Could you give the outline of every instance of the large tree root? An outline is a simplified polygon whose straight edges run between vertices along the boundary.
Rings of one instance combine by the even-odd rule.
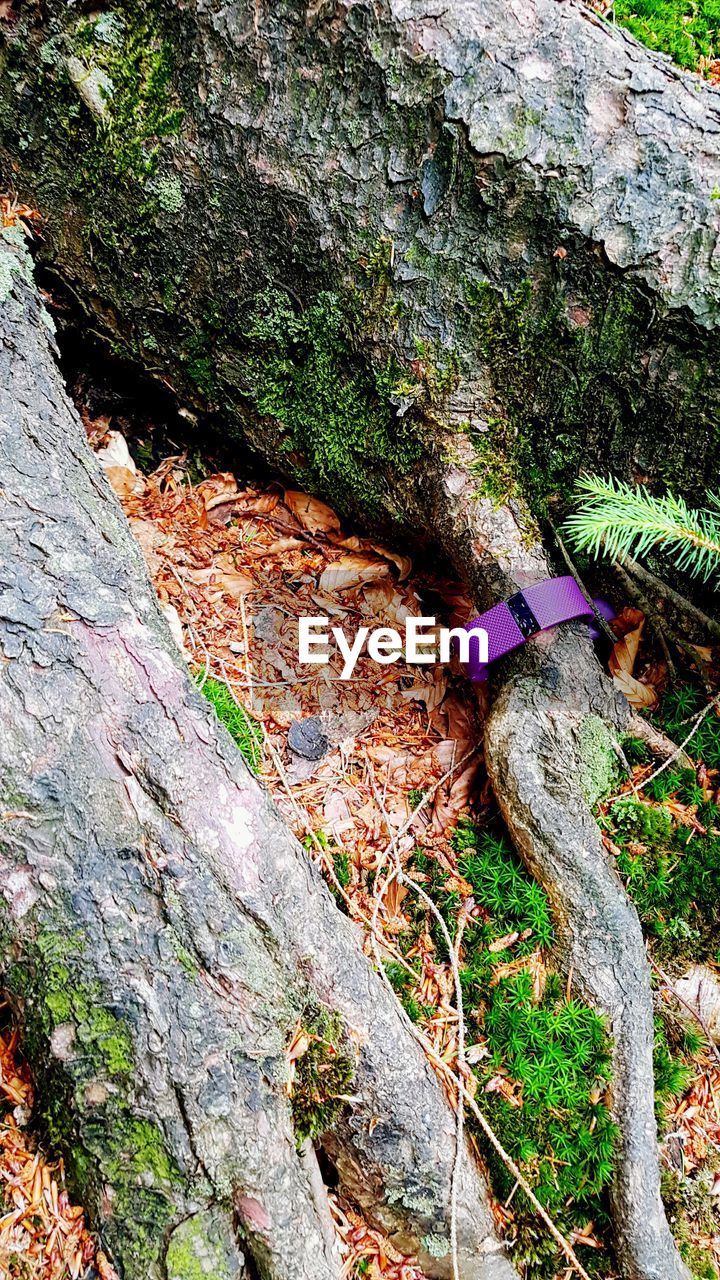
[[[193,1275],[189,1255],[212,1256],[215,1277],[239,1276],[242,1266],[234,1220],[260,1273],[278,1280],[332,1280],[341,1274],[318,1204],[318,1181],[296,1153],[291,1106],[285,1092],[286,1048],[299,1021],[329,1011],[339,1013],[356,1070],[339,1135],[338,1170],[402,1247],[416,1250],[429,1275],[448,1276],[449,1203],[455,1153],[453,1116],[436,1078],[399,1018],[398,1008],[360,951],[355,933],[181,666],[123,515],[89,451],[52,359],[45,319],[14,250],[0,247],[9,292],[0,310],[0,651],[0,790],[3,911],[0,916],[2,981],[18,1004],[51,1138],[62,1145],[79,1190],[126,1280]],[[484,1185],[468,1150],[464,1163],[458,1216],[461,1274],[468,1280],[510,1280],[514,1273],[495,1238]]]
[[[612,1110],[619,1131],[612,1199],[615,1245],[624,1276],[631,1280],[686,1280],[688,1273],[675,1247],[661,1201],[653,1080],[653,1008],[650,975],[640,923],[605,850],[588,802],[598,771],[611,765],[618,736],[632,724],[629,707],[604,675],[593,653],[586,626],[574,624],[540,636],[505,664],[484,735],[486,763],[503,817],[527,867],[544,887],[553,905],[561,959],[584,997],[606,1015],[613,1042]],[[482,607],[553,573],[536,538],[532,539],[525,514],[513,504],[498,509],[475,493],[474,482],[461,463],[427,485],[428,522],[438,530],[445,546],[473,586],[476,599]]]

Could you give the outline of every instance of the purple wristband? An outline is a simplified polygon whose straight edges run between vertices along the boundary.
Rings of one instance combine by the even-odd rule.
[[[466,631],[478,627],[488,631],[488,663],[479,662],[478,646],[471,643],[467,669],[471,680],[478,682],[486,680],[488,675],[488,665],[519,647],[530,637],[559,623],[579,618],[595,616],[593,610],[572,576],[567,575],[540,582],[516,593],[506,601],[496,605],[467,624]],[[594,605],[607,620],[614,616],[614,611],[605,601],[597,600]]]

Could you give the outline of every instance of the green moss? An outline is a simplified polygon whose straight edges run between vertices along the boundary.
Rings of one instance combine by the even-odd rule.
[[[477,456],[476,472],[482,492],[499,502],[521,491],[530,502],[536,515],[543,518],[558,495],[563,502],[582,465],[586,465],[595,445],[622,434],[628,415],[628,403],[636,399],[639,376],[627,354],[637,345],[642,319],[630,292],[623,284],[607,285],[598,297],[589,277],[584,285],[571,288],[561,280],[544,280],[541,286],[526,278],[515,289],[502,294],[487,281],[465,281],[464,290],[470,316],[467,342],[475,345],[491,372],[498,399],[506,411],[503,417],[490,420],[488,432],[473,435]]]
[[[581,764],[580,786],[588,803],[592,808],[604,796],[610,793],[617,785],[622,775],[618,753],[618,742],[604,721],[593,715],[585,717],[580,729],[579,740],[579,752]]]
[[[424,1248],[431,1257],[438,1258],[446,1257],[449,1252],[450,1246],[446,1237],[438,1234],[429,1234],[423,1237],[422,1242]]]
[[[177,1211],[172,1192],[186,1187],[186,1181],[175,1165],[162,1130],[134,1110],[132,1095],[134,1061],[132,1036],[127,1021],[107,1006],[105,992],[89,967],[81,932],[68,930],[60,913],[56,921],[46,920],[25,947],[23,964],[12,966],[5,976],[5,987],[23,1006],[24,1042],[29,1058],[41,1067],[43,1084],[37,1103],[37,1120],[51,1149],[64,1156],[70,1186],[83,1197],[90,1211],[100,1198],[112,1197],[113,1213],[107,1235],[123,1267],[131,1274],[149,1274],[162,1257],[164,1236]],[[54,1031],[62,1025],[73,1029],[72,1052],[68,1067],[47,1049]],[[94,1092],[93,1106],[86,1103],[85,1094],[90,1087]],[[83,1100],[74,1108],[72,1097]]]
[[[97,137],[97,161],[104,172],[111,171],[115,177],[132,176],[142,180],[155,171],[160,140],[177,132],[183,113],[173,105],[170,94],[171,60],[169,44],[160,37],[150,5],[143,10],[135,9],[130,16],[114,10],[80,19],[72,35],[71,65],[85,69],[86,76],[96,76],[98,97],[105,108],[94,112]],[[71,80],[77,86],[78,76],[71,71]]]
[[[177,214],[184,207],[184,196],[181,182],[178,176],[174,174],[158,180],[155,185],[159,206],[162,211],[171,214]]]
[[[650,48],[667,53],[680,66],[691,70],[708,72],[710,63],[720,57],[720,0],[617,0],[613,10],[613,19],[626,28],[639,40]]]
[[[542,1202],[568,1232],[592,1219],[600,1230],[607,1219],[606,1192],[612,1172],[615,1134],[606,1099],[610,1077],[610,1044],[603,1020],[583,1003],[569,998],[557,975],[549,974],[545,983],[536,964],[537,951],[545,952],[554,941],[550,907],[544,891],[528,874],[504,838],[462,822],[452,841],[458,857],[457,870],[472,890],[473,915],[465,926],[461,975],[469,1043],[482,1046],[484,1054],[473,1068],[487,1115],[509,1152],[519,1163]],[[512,1250],[515,1261],[528,1263],[537,1279],[556,1275],[559,1259],[554,1244],[538,1231],[536,1217],[518,1193],[512,1205],[519,1237]],[[433,859],[416,849],[410,868],[423,878],[453,935],[461,902],[452,880]],[[420,981],[398,964],[389,964],[386,971],[406,1007],[426,1015],[418,1000]],[[489,1148],[486,1153],[498,1197],[507,1198],[515,1181]],[[425,910],[418,909],[408,934],[399,940],[409,953],[427,924]],[[494,1087],[500,1079],[508,1082],[516,1105]],[[441,955],[446,950],[441,931],[433,926],[433,938]]]
[[[483,425],[485,430],[473,432],[472,438],[475,454],[474,460],[471,464],[471,471],[477,482],[477,495],[490,499],[497,508],[520,494],[522,477],[517,465],[516,456],[517,451],[512,429],[506,419],[490,418]]]
[[[314,1140],[331,1129],[344,1104],[343,1096],[349,1093],[355,1071],[355,1062],[347,1044],[340,1016],[319,1005],[307,1010],[303,1016],[301,1029],[309,1039],[308,1048],[296,1059],[291,1104],[294,1128],[298,1148],[307,1137]]]
[[[128,1030],[122,1021],[101,1004],[103,994],[100,982],[80,976],[78,963],[82,958],[82,940],[78,934],[67,935],[63,929],[42,928],[35,942],[35,949],[39,958],[38,979],[33,975],[36,1024],[45,1037],[49,1037],[58,1025],[72,1023],[84,1055],[99,1077],[112,1077],[129,1074],[133,1067],[132,1041]],[[29,969],[26,980],[31,981]],[[18,994],[29,994],[21,989]]]
[[[314,482],[343,506],[358,506],[366,511],[378,509],[389,495],[386,474],[388,467],[406,471],[421,457],[421,445],[409,417],[398,417],[392,402],[407,373],[393,357],[377,368],[358,352],[365,341],[367,318],[354,293],[343,299],[337,293],[323,292],[301,312],[296,311],[285,294],[270,291],[259,296],[246,333],[254,348],[244,370],[250,394],[258,411],[279,421],[287,431],[286,449],[300,454],[308,482]]]
[[[233,1280],[239,1273],[237,1253],[233,1241],[229,1240],[227,1229],[210,1212],[193,1214],[172,1231],[165,1261],[167,1280]]]
[[[211,702],[218,717],[226,727],[238,746],[246,762],[252,771],[258,773],[262,759],[262,729],[237,702],[225,682],[209,677],[200,685],[203,694]]]

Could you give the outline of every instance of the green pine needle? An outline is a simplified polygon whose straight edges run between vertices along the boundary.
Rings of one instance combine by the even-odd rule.
[[[682,498],[670,494],[660,497],[652,496],[644,486],[634,487],[612,477],[585,476],[578,481],[579,509],[565,521],[565,528],[574,547],[598,557],[603,553],[621,561],[628,556],[643,557],[656,547],[670,554],[678,569],[706,580],[714,573],[720,574],[720,495],[708,494],[708,507],[697,510],[689,508]]]

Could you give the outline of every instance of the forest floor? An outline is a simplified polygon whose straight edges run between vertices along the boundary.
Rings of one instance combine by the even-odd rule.
[[[350,680],[340,680],[341,659],[313,668],[298,663],[298,616],[324,615],[352,636],[360,625],[402,628],[407,614],[435,615],[443,625],[460,625],[473,613],[463,587],[441,571],[347,531],[327,504],[276,483],[248,483],[225,471],[204,476],[179,453],[142,475],[108,414],[83,413],[86,429],[143,552],[164,612],[194,677],[311,856],[318,860],[343,910],[357,922],[369,956],[379,956],[434,1064],[458,1069],[458,1013],[448,935],[461,969],[466,1041],[464,1074],[493,1127],[592,1275],[614,1276],[606,1203],[614,1134],[609,1115],[607,1038],[601,1021],[554,971],[550,912],[543,894],[520,865],[500,828],[479,750],[485,694],[469,684],[456,662],[423,668],[399,662],[382,668],[363,655]],[[657,987],[659,1104],[667,1196],[676,1229],[698,1276],[720,1276],[720,1059],[672,993],[672,983],[695,959],[714,969],[718,961],[717,876],[720,864],[720,717],[710,714],[697,733],[706,762],[693,771],[668,770],[643,792],[643,780],[656,771],[638,744],[631,744],[632,774],[599,806],[607,847],[634,895],[658,962],[672,975]],[[0,1220],[0,1275],[31,1280],[113,1276],[64,1190],[62,1169],[32,1136],[31,1089],[15,1039],[8,1030],[0,1056],[0,1089],[9,1109],[0,1126],[0,1191],[7,1208]],[[609,667],[631,701],[650,712],[661,702],[675,736],[704,699],[693,687],[669,688],[667,667],[645,640],[643,614],[628,605],[621,611]],[[508,1171],[473,1131],[479,1155],[490,1167],[498,1222],[521,1272],[533,1280],[572,1275]],[[331,1202],[347,1275],[421,1280],[421,1272],[334,1191]],[[288,1048],[290,1092],[313,1057],[314,1031],[299,1024]],[[132,451],[150,466],[151,450],[135,432]],[[436,904],[439,918],[411,888],[414,883]],[[715,897],[707,910],[697,884]]]

